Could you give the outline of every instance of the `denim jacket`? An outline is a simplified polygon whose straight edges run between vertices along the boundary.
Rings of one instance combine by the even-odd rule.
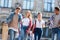
[[[15,14],[16,13],[11,13],[10,15],[6,20],[7,24],[8,24],[12,21],[13,17]],[[22,21],[21,20],[21,17],[19,13],[18,15],[18,22]]]

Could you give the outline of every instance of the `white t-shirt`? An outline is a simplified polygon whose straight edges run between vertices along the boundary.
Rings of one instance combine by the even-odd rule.
[[[36,28],[42,28],[42,25],[46,23],[42,20],[40,21],[39,22],[37,18],[36,23]]]
[[[29,22],[30,22],[29,18],[23,18],[22,21],[23,26],[29,26]]]

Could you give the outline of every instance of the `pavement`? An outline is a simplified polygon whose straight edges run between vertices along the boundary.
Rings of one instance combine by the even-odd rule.
[[[51,38],[41,38],[41,40],[51,40]],[[2,35],[0,33],[0,40],[2,40]],[[8,39],[9,40],[9,36]]]
[[[0,40],[2,40],[2,35],[0,33]]]

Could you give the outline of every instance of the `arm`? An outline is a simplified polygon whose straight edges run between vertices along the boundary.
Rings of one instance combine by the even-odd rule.
[[[10,14],[8,18],[6,20],[7,23],[10,23],[12,19],[13,14]]]
[[[45,22],[43,20],[42,28],[45,28]]]
[[[34,30],[36,26],[36,20],[35,20],[32,26],[32,31],[34,34]]]
[[[45,28],[45,24],[41,25],[44,27],[42,28]]]
[[[50,17],[49,21],[50,19],[50,29],[53,25],[53,17]]]
[[[49,24],[49,29],[52,29],[54,20],[54,16],[52,15],[49,20],[50,21]]]
[[[28,30],[30,31],[32,27],[32,20],[30,20],[29,26]]]
[[[18,14],[19,16],[19,23],[23,18],[22,14]]]

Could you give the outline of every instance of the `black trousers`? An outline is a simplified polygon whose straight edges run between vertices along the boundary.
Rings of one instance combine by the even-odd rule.
[[[42,32],[41,28],[35,28],[34,31],[34,40],[39,40],[40,40]],[[38,36],[38,39],[37,38]]]

